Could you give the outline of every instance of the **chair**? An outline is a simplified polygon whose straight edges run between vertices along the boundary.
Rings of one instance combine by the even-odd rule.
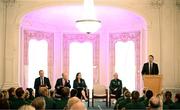
[[[116,99],[116,95],[115,94],[111,94],[111,91],[109,89],[109,107],[111,107],[111,99]]]
[[[106,99],[106,105],[108,108],[108,91],[104,85],[97,84],[96,86],[95,84],[92,90],[92,107],[94,107],[94,99]]]

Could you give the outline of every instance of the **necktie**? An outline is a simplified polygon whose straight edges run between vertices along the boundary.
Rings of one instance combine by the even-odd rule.
[[[152,71],[152,63],[150,63],[150,75]]]
[[[41,85],[44,85],[44,78],[41,78]]]

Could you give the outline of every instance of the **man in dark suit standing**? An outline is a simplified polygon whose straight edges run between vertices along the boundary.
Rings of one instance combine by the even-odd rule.
[[[46,88],[51,89],[51,85],[49,79],[50,78],[44,77],[44,71],[43,70],[39,70],[39,76],[41,76],[35,79],[34,87],[35,91],[35,95],[36,97],[40,96],[39,92],[39,88],[42,87],[48,87]]]
[[[142,75],[158,75],[159,73],[158,65],[152,61],[154,61],[154,56],[153,55],[149,55],[149,62],[145,63],[143,66],[142,73],[141,71]]]

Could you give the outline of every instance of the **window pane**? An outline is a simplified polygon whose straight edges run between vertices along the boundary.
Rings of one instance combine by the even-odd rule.
[[[47,78],[48,74],[47,75],[48,71],[48,67],[47,69],[48,63],[48,43],[44,40],[39,41],[35,40],[30,40],[29,44],[28,55],[29,64],[28,71],[28,87],[29,87],[33,88],[34,84],[35,78],[39,77],[39,70],[44,70],[45,74],[44,74]]]
[[[71,82],[71,85],[73,85],[73,82],[76,76],[76,75],[77,72],[81,72],[82,76],[82,77],[85,81],[89,89],[92,89],[93,83],[93,47],[91,43],[87,42],[83,43],[74,42],[70,44],[69,61],[69,75],[70,73],[69,77],[71,78],[69,78]]]
[[[134,42],[130,41],[126,42],[117,42],[115,45],[115,70],[118,74],[119,75],[119,79],[121,79],[123,84],[123,86],[127,87],[130,91],[135,90],[135,68],[136,70],[135,63],[135,46]]]

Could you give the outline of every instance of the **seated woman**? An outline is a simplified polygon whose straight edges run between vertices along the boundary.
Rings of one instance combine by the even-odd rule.
[[[81,99],[81,97],[82,95],[84,99],[87,100],[88,100],[86,96],[86,89],[87,87],[84,79],[81,78],[81,74],[79,71],[76,75],[76,78],[73,83],[73,88],[77,90],[78,91],[77,96],[77,97]]]

